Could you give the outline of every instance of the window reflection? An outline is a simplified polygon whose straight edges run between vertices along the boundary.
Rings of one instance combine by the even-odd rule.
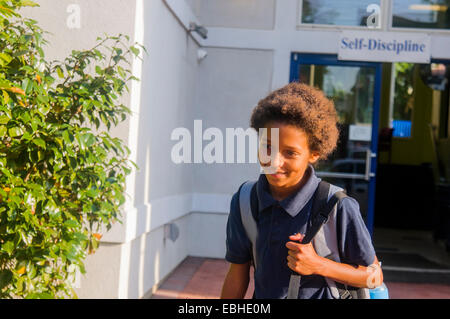
[[[375,68],[342,66],[322,65],[301,64],[299,72],[299,81],[321,89],[334,103],[338,114],[340,136],[337,149],[330,157],[327,161],[322,161],[317,167],[318,170],[340,173],[347,173],[360,174],[365,168],[365,163],[366,151],[370,149],[371,139],[371,127],[373,114],[375,74]],[[366,133],[356,138],[354,130],[361,130]]]
[[[364,178],[367,167],[367,158],[371,145],[373,112],[375,89],[376,69],[372,67],[366,67],[343,65],[318,65],[317,64],[299,64],[299,81],[321,89],[327,97],[333,100],[338,114],[340,135],[337,148],[329,158],[316,164],[316,172],[325,180],[346,190],[348,194],[358,201],[363,218],[367,218],[369,191],[369,184]]]
[[[450,29],[450,0],[394,0],[393,5],[393,20],[392,27],[413,28],[442,29]]]
[[[367,19],[371,12],[367,12],[368,5],[375,4],[380,5],[380,1],[372,0],[338,0],[340,1],[332,0],[302,0],[302,23],[311,24],[337,25],[348,26],[367,26]]]
[[[340,123],[348,125],[353,124],[372,124],[372,119],[375,72],[374,68],[367,68],[343,66],[317,65],[306,65],[302,64],[300,67],[300,81],[319,88],[330,98],[334,101],[336,109],[338,113]]]

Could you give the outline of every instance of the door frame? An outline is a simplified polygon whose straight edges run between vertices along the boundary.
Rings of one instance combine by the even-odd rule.
[[[290,78],[290,82],[299,82],[299,65],[302,64],[329,65],[337,66],[370,67],[375,68],[374,99],[372,125],[372,134],[371,149],[372,155],[370,164],[370,173],[368,201],[367,224],[366,224],[371,236],[373,236],[375,205],[375,195],[376,181],[378,146],[379,121],[380,111],[381,92],[382,70],[382,63],[378,62],[352,61],[346,61],[338,60],[337,55],[331,54],[315,54],[308,53],[292,52],[291,55]]]

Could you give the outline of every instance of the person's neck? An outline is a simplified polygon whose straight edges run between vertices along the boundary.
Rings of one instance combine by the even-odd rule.
[[[272,197],[278,201],[282,201],[284,199],[288,197],[292,194],[296,192],[304,186],[308,180],[310,176],[311,172],[312,171],[308,168],[305,172],[300,181],[295,184],[291,186],[274,187],[274,186],[269,184],[269,187]]]

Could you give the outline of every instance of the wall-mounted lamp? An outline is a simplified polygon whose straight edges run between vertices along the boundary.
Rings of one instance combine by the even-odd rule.
[[[195,32],[204,39],[207,39],[208,31],[206,28],[193,22],[191,22],[189,26],[189,32]]]
[[[169,223],[171,224],[165,224],[164,227],[164,242],[166,239],[170,239],[173,243],[174,242],[178,239],[179,235],[179,229],[177,225],[173,223]]]
[[[208,56],[208,52],[206,50],[202,49],[198,49],[197,52],[197,58],[199,62],[203,60]]]

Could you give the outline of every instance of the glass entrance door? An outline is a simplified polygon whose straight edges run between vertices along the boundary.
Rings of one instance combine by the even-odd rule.
[[[336,56],[304,54],[293,53],[291,64],[291,81],[296,81],[308,84],[321,89],[327,97],[333,100],[339,117],[339,128],[341,133],[337,150],[331,155],[329,159],[318,164],[316,168],[317,175],[326,181],[343,188],[359,202],[361,213],[371,234],[373,233],[376,163],[379,107],[381,84],[381,63],[338,61]]]

